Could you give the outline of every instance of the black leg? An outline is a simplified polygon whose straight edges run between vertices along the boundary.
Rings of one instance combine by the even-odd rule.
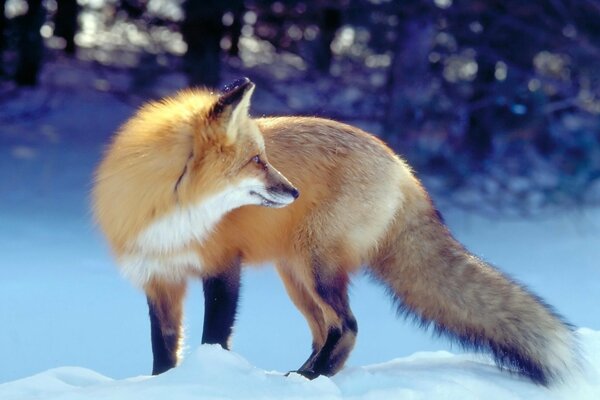
[[[321,300],[337,314],[339,321],[339,325],[337,324],[329,327],[326,340],[323,346],[318,351],[314,351],[309,358],[300,368],[297,372],[312,380],[320,375],[332,376],[342,368],[350,353],[354,345],[357,332],[357,323],[349,306],[347,287],[347,276],[342,276],[338,275],[337,277],[327,277],[317,276],[316,281],[316,291]]]
[[[173,332],[162,332],[157,310],[150,300],[148,299],[149,312],[151,327],[151,337],[153,357],[153,364],[152,375],[158,375],[174,367],[177,362],[177,349],[179,338],[177,333]]]
[[[215,344],[220,344],[224,349],[229,349],[229,339],[232,333],[237,308],[240,285],[240,267],[239,264],[219,275],[212,277],[203,279],[203,283],[205,303],[205,310],[202,343]]]
[[[185,283],[180,283],[152,282],[145,288],[149,310],[151,330],[151,339],[153,355],[153,367],[152,372],[154,376],[176,366],[178,359],[178,354],[180,345],[182,325],[182,308],[183,298],[185,294]]]

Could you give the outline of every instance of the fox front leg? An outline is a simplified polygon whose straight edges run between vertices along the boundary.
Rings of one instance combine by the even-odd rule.
[[[146,285],[144,289],[146,294],[149,311],[151,330],[151,338],[153,357],[153,364],[152,375],[158,375],[176,366],[178,361],[182,335],[182,325],[183,299],[185,295],[186,287],[185,283],[176,283],[153,280]]]
[[[203,279],[203,285],[205,305],[205,309],[202,342],[204,344],[219,344],[226,349],[230,348],[230,339],[232,332],[236,314],[239,295],[240,283],[240,264],[237,262],[224,272],[215,276],[209,277]]]

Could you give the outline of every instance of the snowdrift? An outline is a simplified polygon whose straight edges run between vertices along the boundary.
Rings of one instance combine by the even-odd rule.
[[[490,400],[495,399],[600,399],[600,331],[580,329],[582,352],[587,360],[583,372],[575,374],[567,383],[548,389],[500,371],[485,357],[471,354],[456,355],[444,351],[420,353],[378,365],[347,368],[331,379],[323,377],[310,381],[295,373],[287,377],[281,372],[265,371],[253,366],[238,354],[226,351],[215,345],[201,346],[184,361],[181,366],[157,377],[143,376],[120,380],[114,380],[88,369],[76,367],[64,367],[49,370],[31,377],[0,385],[0,399],[7,400],[59,399],[64,400],[84,399],[143,400],[228,399],[482,399]]]

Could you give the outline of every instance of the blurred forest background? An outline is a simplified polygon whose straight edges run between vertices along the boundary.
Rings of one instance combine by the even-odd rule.
[[[134,106],[192,84],[217,87],[240,76],[248,76],[258,84],[253,109],[255,115],[289,113],[329,117],[355,124],[379,135],[410,162],[432,191],[453,204],[486,213],[537,214],[550,209],[600,205],[600,0],[340,0],[229,0],[0,0],[0,124],[52,111],[51,101],[39,102],[18,115],[2,105],[24,91],[43,87],[49,92],[86,85]]]

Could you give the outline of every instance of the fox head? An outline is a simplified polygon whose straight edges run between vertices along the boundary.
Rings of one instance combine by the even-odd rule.
[[[134,251],[168,251],[185,245],[194,239],[201,241],[227,212],[240,207],[250,205],[278,208],[291,204],[299,195],[298,190],[278,171],[269,163],[262,134],[256,124],[247,114],[255,84],[245,78],[228,85],[222,93],[216,95],[206,90],[189,90],[164,100],[146,105],[119,130],[97,171],[93,196],[96,219],[118,253]]]
[[[255,123],[247,116],[254,85],[248,78],[243,78],[225,87],[225,89],[207,109],[202,111],[206,115],[197,115],[193,120],[193,138],[190,152],[174,187],[174,191],[183,202],[194,202],[209,194],[223,202],[223,206],[234,208],[246,205],[257,205],[276,208],[285,206],[293,202],[299,195],[298,190],[278,171],[269,163],[262,134]]]

